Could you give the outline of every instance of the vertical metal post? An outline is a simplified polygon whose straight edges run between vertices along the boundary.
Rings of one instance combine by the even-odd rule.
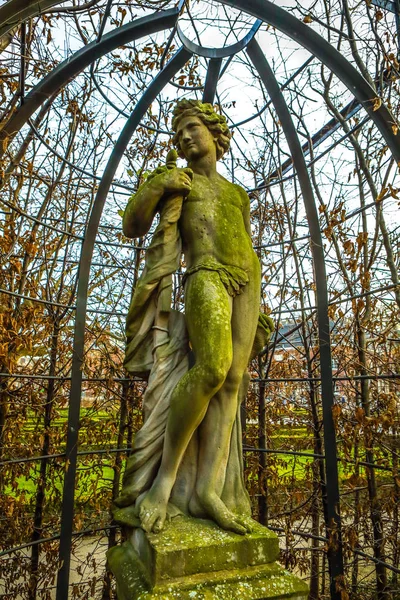
[[[205,84],[202,101],[206,103],[213,103],[215,95],[219,77],[222,62],[222,58],[216,58],[210,60],[207,72]]]
[[[397,53],[398,58],[400,55],[400,1],[398,0],[394,0],[395,15],[395,19],[397,36],[397,46],[398,44]]]
[[[275,76],[258,43],[253,39],[247,47],[248,54],[263,82],[277,113],[290,149],[302,192],[310,232],[316,290],[317,310],[320,354],[321,385],[325,446],[327,509],[327,536],[331,541],[328,547],[328,557],[330,573],[330,590],[332,600],[341,600],[341,594],[337,585],[342,583],[343,575],[343,557],[342,550],[338,469],[336,437],[332,412],[334,401],[331,355],[330,332],[328,310],[328,296],[324,252],[316,204],[304,157],[294,124]]]
[[[68,593],[74,510],[74,494],[76,471],[82,379],[82,368],[84,356],[84,340],[89,277],[93,251],[97,231],[106,198],[115,173],[127,146],[134,132],[150,105],[168,82],[186,63],[192,55],[182,47],[174,56],[152,82],[142,96],[125,125],[112,151],[100,183],[90,216],[81,252],[79,268],[79,276],[73,350],[73,356],[67,437],[66,454],[67,466],[64,481],[61,520],[59,559],[61,567],[58,574],[56,600],[68,600]]]
[[[259,482],[259,495],[260,493],[258,504],[259,514],[258,519],[261,524],[268,526],[268,482],[266,474],[267,460],[267,452],[259,452],[259,468],[258,472]],[[266,385],[264,380],[259,381],[259,403],[258,410],[259,434],[258,447],[262,450],[266,450],[266,406],[265,391]],[[259,367],[262,375],[262,368],[261,360],[259,360]]]
[[[20,67],[19,84],[20,106],[24,105],[25,89],[25,84],[26,62],[26,22],[21,23],[20,38],[21,51],[20,58]]]

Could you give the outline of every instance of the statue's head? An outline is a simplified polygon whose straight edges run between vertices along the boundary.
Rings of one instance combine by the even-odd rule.
[[[182,118],[195,116],[204,123],[214,138],[216,147],[216,157],[218,161],[228,150],[230,145],[230,140],[232,136],[227,124],[226,119],[223,115],[218,114],[210,103],[203,103],[198,100],[191,100],[183,99],[178,101],[173,111],[172,128],[174,132],[177,132],[178,125]],[[181,158],[185,158],[179,143],[178,135],[176,133],[173,138],[173,143],[177,149],[178,154]]]

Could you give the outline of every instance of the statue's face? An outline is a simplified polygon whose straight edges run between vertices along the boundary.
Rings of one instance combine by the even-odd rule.
[[[198,117],[191,116],[181,118],[177,130],[178,142],[183,153],[188,162],[195,161],[207,155],[212,155],[216,159],[216,147],[214,137],[207,127]]]

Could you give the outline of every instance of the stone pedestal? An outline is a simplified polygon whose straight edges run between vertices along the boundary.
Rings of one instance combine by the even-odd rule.
[[[128,541],[111,549],[107,556],[109,566],[117,581],[118,600],[212,600],[247,600],[277,599],[307,600],[308,588],[304,582],[286,571],[276,562],[279,552],[277,535],[252,520],[253,533],[243,536],[221,530],[213,522],[180,516],[169,522],[160,534],[145,534],[142,529],[134,529]]]

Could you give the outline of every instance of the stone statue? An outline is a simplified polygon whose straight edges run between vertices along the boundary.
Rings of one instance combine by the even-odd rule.
[[[245,535],[250,529],[250,504],[243,480],[241,437],[239,405],[249,383],[246,371],[258,330],[258,351],[274,328],[270,318],[259,314],[260,290],[260,266],[251,242],[249,198],[243,188],[228,181],[216,171],[217,162],[229,148],[231,135],[224,117],[214,111],[212,105],[185,99],[177,103],[173,115],[174,143],[180,157],[187,160],[188,168],[177,168],[175,150],[168,153],[166,165],[156,169],[129,200],[123,219],[124,234],[130,238],[143,236],[148,232],[157,213],[159,221],[146,254],[145,267],[134,292],[127,320],[126,369],[133,374],[149,374],[149,382],[144,398],[144,425],[135,438],[133,452],[128,461],[121,494],[116,501],[113,514],[116,521],[155,533],[161,531],[166,519],[180,513],[211,519],[223,529]],[[185,315],[171,309],[172,274],[179,268],[182,250],[186,265],[184,277]],[[194,364],[189,369],[190,347],[194,355]]]
[[[259,315],[260,267],[251,243],[249,198],[241,187],[229,182],[216,172],[216,162],[228,149],[231,136],[224,117],[216,113],[211,105],[194,100],[181,100],[175,107],[172,125],[175,135],[173,140],[181,157],[187,160],[188,168],[177,168],[175,149],[168,153],[165,165],[157,168],[129,200],[123,219],[124,234],[130,237],[139,237],[148,232],[156,215],[159,219],[145,256],[145,265],[133,294],[127,318],[125,367],[131,374],[149,377],[143,400],[144,424],[135,436],[133,449],[124,474],[122,491],[113,508],[114,520],[124,526],[125,541],[107,551],[108,566],[115,576],[118,600],[160,600],[202,598],[253,600],[307,600],[308,586],[277,564],[279,549],[278,536],[251,519],[249,497],[244,485],[240,417],[240,403],[247,391],[249,376],[246,370],[250,358],[256,355],[267,342],[273,328],[273,321],[266,315]],[[179,268],[183,250],[186,266],[183,282],[185,295],[185,314],[171,309],[172,276]],[[174,520],[164,527],[166,520],[179,515]]]

